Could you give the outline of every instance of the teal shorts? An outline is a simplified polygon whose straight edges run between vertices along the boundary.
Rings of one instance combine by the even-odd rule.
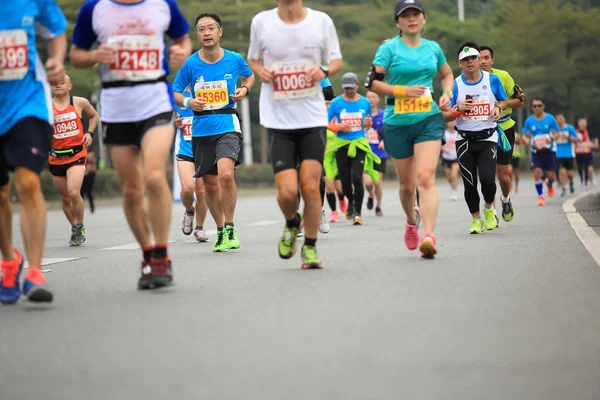
[[[442,140],[445,134],[445,122],[441,113],[430,116],[414,125],[396,125],[384,124],[383,128],[385,149],[388,155],[396,159],[404,159],[412,156],[414,153],[413,147],[417,143]]]

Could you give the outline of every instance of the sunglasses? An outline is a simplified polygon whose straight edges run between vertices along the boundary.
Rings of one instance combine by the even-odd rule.
[[[532,107],[535,108],[540,108],[544,106],[541,104],[533,104]]]
[[[477,56],[469,56],[464,58],[460,61],[473,61],[477,59],[479,57]]]

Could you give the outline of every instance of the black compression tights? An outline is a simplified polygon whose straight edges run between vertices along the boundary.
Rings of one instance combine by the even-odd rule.
[[[490,141],[468,141],[462,140],[456,142],[457,152],[461,175],[463,179],[465,199],[471,215],[480,211],[480,198],[477,187],[477,182],[478,176],[481,183],[481,189],[485,202],[489,204],[493,203],[496,192],[496,185],[495,180],[496,174],[497,152],[497,143]]]
[[[345,196],[348,198],[349,204],[354,206],[354,211],[360,216],[364,197],[364,189],[363,180],[365,153],[364,151],[357,149],[356,152],[356,156],[353,158],[348,157],[348,148],[340,148],[336,153],[336,160],[338,168],[338,174],[342,184],[342,188]]]

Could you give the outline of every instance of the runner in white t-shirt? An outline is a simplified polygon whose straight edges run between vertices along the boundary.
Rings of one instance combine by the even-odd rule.
[[[452,191],[451,194],[451,200],[455,202],[458,198],[457,191],[459,167],[457,158],[456,145],[456,141],[461,140],[462,139],[458,133],[454,130],[455,125],[455,121],[446,121],[445,140],[445,144],[442,148],[441,158],[442,166],[444,167],[445,175],[451,186]]]
[[[319,190],[325,147],[325,130],[328,122],[326,105],[319,82],[342,68],[341,51],[334,23],[326,13],[303,7],[302,0],[279,0],[277,8],[258,13],[252,20],[248,56],[248,63],[262,82],[260,97],[260,123],[269,130],[271,158],[278,190],[278,202],[287,222],[279,244],[279,256],[284,259],[290,259],[296,252],[297,233],[302,223],[302,216],[298,211],[298,173],[296,169],[297,161],[300,161],[300,186],[305,205],[304,212],[304,226],[305,242],[302,248],[302,268],[322,268],[316,249],[316,242],[321,214],[321,201]]]

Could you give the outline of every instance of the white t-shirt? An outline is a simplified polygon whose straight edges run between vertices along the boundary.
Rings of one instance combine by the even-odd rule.
[[[303,71],[311,66],[325,64],[333,60],[342,58],[336,30],[332,20],[326,13],[306,8],[306,18],[297,24],[285,24],[278,16],[277,8],[258,13],[252,20],[248,56],[249,60],[261,60],[264,67],[276,68],[276,76],[274,82],[262,84],[259,105],[261,125],[267,128],[287,130],[326,126],[328,122],[325,101],[319,82],[307,82]]]
[[[450,131],[446,129],[445,132],[445,139],[446,143],[444,147],[450,151],[446,152],[448,153],[442,152],[441,157],[446,160],[452,161],[457,160],[456,141],[462,140],[462,137],[455,131]]]

